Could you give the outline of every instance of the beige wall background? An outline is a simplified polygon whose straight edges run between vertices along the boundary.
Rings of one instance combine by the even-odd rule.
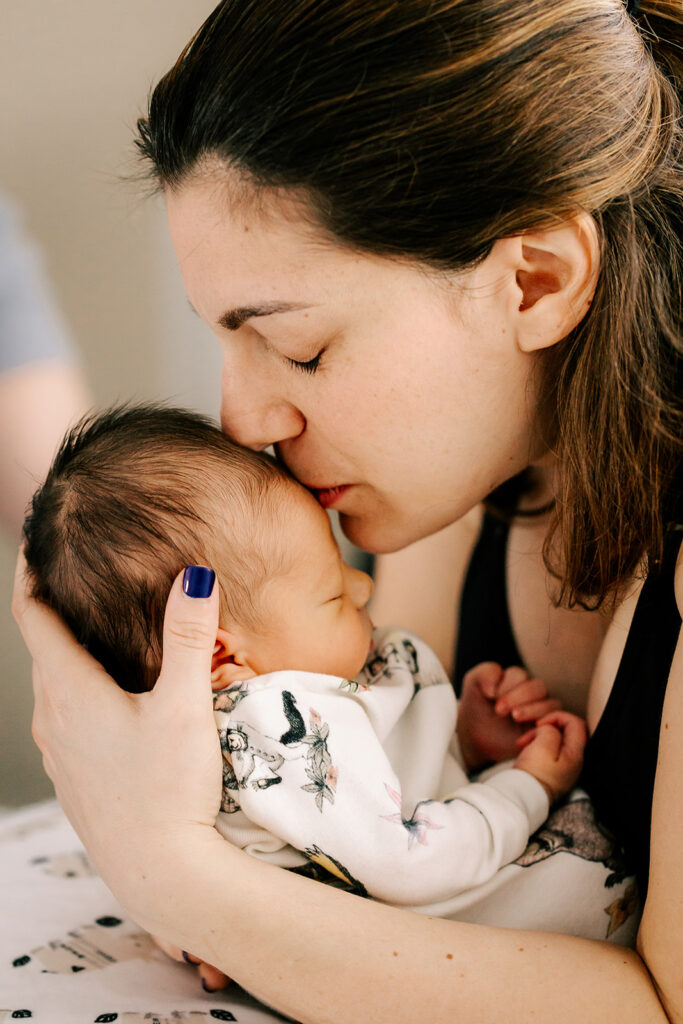
[[[211,333],[189,312],[166,232],[160,201],[145,198],[140,188],[120,180],[136,166],[131,143],[136,117],[143,112],[149,88],[171,64],[184,44],[212,8],[215,0],[62,0],[58,3],[30,4],[22,0],[3,0],[0,46],[0,187],[21,203],[28,228],[41,245],[57,297],[70,324],[97,403],[126,398],[169,398],[216,415],[218,407],[219,359]],[[29,662],[9,613],[10,586],[16,548],[14,542],[0,537],[0,804],[16,805],[50,795],[51,788],[30,737],[31,697]]]

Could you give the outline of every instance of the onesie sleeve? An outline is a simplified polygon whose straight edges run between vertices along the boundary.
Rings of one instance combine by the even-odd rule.
[[[453,698],[449,687],[430,686],[416,694],[412,685],[377,686],[354,692],[344,689],[344,681],[331,677],[285,672],[256,680],[241,688],[241,697],[219,725],[223,750],[228,756],[233,799],[250,820],[318,863],[334,866],[335,873],[352,880],[373,897],[397,904],[412,905],[436,903],[489,879],[499,868],[524,852],[529,836],[548,815],[548,800],[542,785],[526,772],[506,768],[484,782],[463,783],[451,794],[407,795],[408,786],[388,756],[374,726],[399,721],[420,696],[422,707],[421,746],[427,758],[425,720],[438,726]]]

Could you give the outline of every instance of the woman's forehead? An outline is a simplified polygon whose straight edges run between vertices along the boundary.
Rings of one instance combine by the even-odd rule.
[[[371,296],[379,285],[405,278],[407,272],[417,273],[416,267],[372,254],[360,253],[330,238],[306,218],[301,207],[295,207],[288,200],[275,197],[266,211],[226,200],[226,192],[212,179],[194,178],[181,187],[165,192],[171,236],[191,304],[205,319],[219,320],[215,305],[219,301],[221,313],[270,306],[312,306],[324,304],[328,299],[352,292],[356,302],[366,292]]]
[[[282,188],[259,188],[226,170],[224,174],[194,174],[175,188],[167,188],[164,193],[172,231],[188,236],[202,234],[207,236],[220,233],[226,237],[231,245],[235,245],[241,235],[251,235],[269,242],[301,249],[342,251],[346,248],[326,232],[317,221],[313,208],[302,193]]]

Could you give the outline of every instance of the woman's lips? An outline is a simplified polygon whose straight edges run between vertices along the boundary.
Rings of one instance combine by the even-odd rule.
[[[321,489],[314,489],[314,493],[317,500],[324,509],[332,508],[350,488],[353,485],[342,485],[329,488]]]

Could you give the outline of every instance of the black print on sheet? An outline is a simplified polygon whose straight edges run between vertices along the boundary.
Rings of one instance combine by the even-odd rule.
[[[53,940],[14,959],[11,966],[18,969],[37,968],[41,973],[62,974],[77,974],[84,971],[99,970],[116,963],[138,959],[145,960],[154,959],[155,947],[150,937],[144,933],[131,930],[135,926],[114,916],[102,916],[94,922],[68,932],[65,937]]]
[[[613,888],[629,877],[630,872],[624,861],[614,838],[597,821],[592,803],[587,797],[566,802],[555,809],[546,821],[531,838],[526,850],[515,862],[524,868],[560,852],[566,852],[590,861],[602,863],[609,873],[605,879],[605,889]],[[640,900],[636,884],[632,882],[603,909],[607,917],[605,938],[608,938],[632,916],[640,911]]]
[[[0,1024],[7,1021],[32,1018],[33,1016],[32,1012],[27,1009],[19,1009],[14,1011],[8,1010],[0,1010]]]
[[[41,868],[44,874],[64,879],[68,879],[92,877],[96,874],[84,850],[77,850],[71,852],[58,854],[53,856],[41,856],[33,858],[29,862],[32,866]]]
[[[532,835],[525,851],[514,863],[526,867],[560,852],[566,852],[590,861],[601,862],[610,872],[605,882],[606,887],[610,888],[624,880],[630,873],[620,855],[614,839],[597,821],[591,801],[585,797],[567,802],[553,810],[542,826]]]
[[[229,1010],[213,1009],[209,1011],[173,1011],[169,1014],[162,1015],[151,1012],[143,1013],[126,1011],[121,1013],[103,1013],[95,1018],[94,1024],[144,1024],[197,1024],[214,1021],[229,1021],[236,1022],[237,1018]]]

